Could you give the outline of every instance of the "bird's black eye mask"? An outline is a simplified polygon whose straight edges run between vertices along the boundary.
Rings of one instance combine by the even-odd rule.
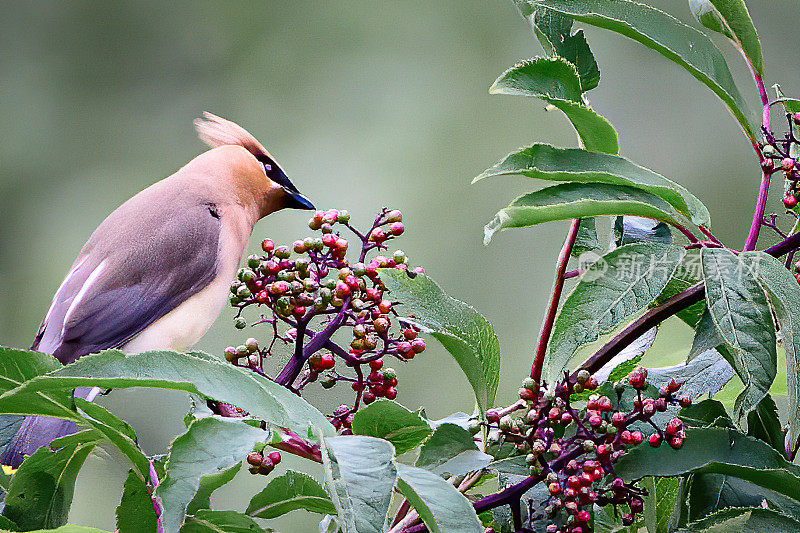
[[[263,164],[266,174],[272,181],[286,189],[289,192],[298,192],[297,188],[296,188],[278,164],[268,157],[261,155],[256,158]]]

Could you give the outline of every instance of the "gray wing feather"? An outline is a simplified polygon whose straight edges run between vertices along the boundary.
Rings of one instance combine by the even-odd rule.
[[[31,349],[50,353],[66,364],[86,354],[120,346],[209,284],[216,277],[219,242],[221,227],[218,213],[211,205],[199,204],[191,207],[176,207],[157,213],[140,213],[133,223],[129,213],[112,213],[89,240],[68,277],[58,292]],[[92,273],[105,261],[96,279],[90,280]],[[83,295],[79,293],[88,280],[92,281]],[[119,222],[125,222],[128,227],[120,227]]]

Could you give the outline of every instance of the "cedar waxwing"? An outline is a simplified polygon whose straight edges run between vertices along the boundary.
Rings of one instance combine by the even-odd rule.
[[[313,205],[297,190],[266,149],[245,128],[209,113],[194,122],[200,138],[213,148],[201,154],[172,175],[142,190],[111,213],[89,237],[57,292],[33,342],[32,349],[51,354],[67,365],[86,354],[117,347],[128,354],[154,350],[187,350],[206,333],[223,308],[247,242],[258,219],[283,208],[314,209]],[[74,422],[39,416],[28,416],[0,458],[1,463],[16,469],[25,457],[58,437],[76,431]],[[96,389],[85,388],[75,393],[91,400],[97,393]]]

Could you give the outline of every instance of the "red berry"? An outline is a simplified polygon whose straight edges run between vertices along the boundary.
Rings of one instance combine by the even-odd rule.
[[[349,286],[345,283],[339,280],[336,285],[336,296],[342,299],[348,298],[351,294],[351,290]]]
[[[793,114],[792,118],[794,123],[798,125],[800,125],[800,112],[797,112]]]
[[[592,427],[598,427],[603,423],[603,419],[598,415],[594,415],[589,418],[589,422]]]
[[[795,207],[797,204],[797,200],[793,194],[789,193],[787,193],[785,197],[784,195],[783,201],[784,205],[787,209],[791,209]]]
[[[661,437],[658,433],[653,433],[655,434],[651,434],[648,440],[650,446],[656,448],[660,446],[662,442],[662,438]]]
[[[386,300],[382,300],[378,303],[377,307],[380,312],[384,314],[389,313],[389,310],[390,312],[392,306],[390,301]]]
[[[628,526],[633,524],[634,520],[634,519],[633,515],[629,513],[624,513],[621,518],[623,525],[624,525]]]
[[[565,425],[566,425],[570,424],[573,420],[573,416],[569,413],[563,413],[561,417],[561,423]],[[527,390],[529,389],[523,389],[529,392],[531,396],[533,396],[532,391]]]
[[[669,444],[673,449],[678,450],[682,448],[684,440],[682,436],[674,436],[669,442]]]
[[[631,433],[631,443],[634,445],[638,445],[642,443],[644,439],[644,436],[642,432],[638,431],[635,431]]]
[[[303,306],[296,306],[292,311],[292,313],[295,317],[300,318],[305,314],[306,310],[307,309]]]
[[[549,484],[548,489],[551,495],[555,496],[561,493],[561,485],[556,482]]]
[[[261,465],[263,460],[262,454],[258,453],[252,453],[247,456],[247,463],[253,466],[257,467]]]
[[[382,295],[382,291],[380,289],[374,288],[369,288],[366,292],[366,298],[371,301],[376,301],[380,299]]]
[[[381,369],[383,365],[383,360],[381,359],[376,359],[374,360],[373,360],[368,363],[371,370],[376,371]]]
[[[619,412],[614,412],[611,418],[611,423],[616,427],[621,427],[625,422],[625,416],[623,413]]]
[[[271,460],[274,465],[280,464],[281,460],[281,456],[280,452],[276,451],[273,451],[268,454],[269,459]]]
[[[610,411],[611,409],[611,403],[610,399],[606,396],[602,396],[598,401],[598,410],[603,411]]]
[[[673,418],[673,419],[669,421],[665,429],[665,434],[668,436],[674,436],[683,429],[683,424],[681,420],[677,418]]]
[[[529,401],[534,399],[535,395],[533,391],[529,389],[523,387],[518,389],[518,393],[519,397],[523,400]]]
[[[392,387],[389,387],[384,390],[384,395],[387,399],[392,400],[396,399],[397,393],[396,388]]]
[[[682,396],[678,399],[679,403],[682,408],[687,408],[691,406],[692,404],[692,400],[690,397],[686,396]]]
[[[351,386],[352,389],[357,392],[362,391],[365,389],[365,383],[353,382]]]
[[[559,419],[561,415],[561,411],[558,407],[554,407],[549,410],[548,414],[548,418],[552,421],[553,420]]]
[[[418,354],[424,351],[426,346],[425,347],[425,343],[424,339],[419,338],[412,340],[411,345],[413,352]]]
[[[333,355],[329,353],[326,353],[322,355],[320,363],[321,368],[327,370],[333,368],[335,365],[335,361]]]
[[[625,430],[620,433],[619,437],[620,441],[624,444],[631,444],[632,440],[632,435],[630,431],[629,430]]]
[[[379,244],[386,240],[386,236],[381,228],[376,228],[369,234],[369,241],[378,243]]]
[[[791,171],[795,164],[795,160],[790,157],[789,157],[782,159],[781,164],[781,166],[782,170],[787,171]]]
[[[489,423],[496,423],[499,421],[500,417],[497,411],[493,410],[488,410],[485,414],[486,418]]]
[[[410,341],[415,339],[417,336],[417,331],[411,328],[407,328],[403,331],[403,335],[405,339]]]
[[[672,379],[666,386],[669,393],[673,393],[677,392],[680,388],[681,384]]]
[[[629,376],[629,382],[631,386],[637,389],[642,389],[646,388],[647,369],[642,368],[636,368]]]
[[[373,402],[376,398],[376,397],[371,391],[367,390],[368,391],[364,391],[362,395],[362,399],[365,404],[369,404]]]
[[[392,235],[397,236],[401,235],[404,231],[404,225],[400,222],[396,222],[391,224],[389,230]]]
[[[584,523],[588,523],[591,518],[591,516],[589,512],[584,510],[578,512],[576,516],[578,522]]]
[[[584,385],[584,389],[589,390],[595,390],[598,386],[598,381],[593,377],[589,377],[591,378],[588,378]]]
[[[632,512],[636,514],[642,512],[643,508],[643,500],[640,498],[636,497],[631,500],[629,505]]]
[[[269,253],[273,251],[275,247],[274,241],[270,239],[264,239],[261,244],[262,248],[262,249],[265,253]]]
[[[587,487],[591,485],[591,484],[594,480],[592,475],[588,473],[585,472],[581,474],[580,479],[580,484],[585,487]]]

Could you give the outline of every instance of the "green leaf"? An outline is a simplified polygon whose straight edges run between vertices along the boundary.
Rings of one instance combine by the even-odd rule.
[[[650,243],[638,243],[619,247],[605,255],[586,271],[578,284],[565,301],[555,321],[546,362],[546,379],[550,381],[558,379],[576,350],[582,346],[598,339],[600,335],[610,332],[619,324],[634,313],[650,304],[661,292],[677,267],[686,251],[682,248]]]
[[[705,427],[713,425],[723,427],[734,427],[723,404],[717,400],[707,399],[697,403],[695,403],[688,407],[680,409],[679,417],[686,425],[694,427]]]
[[[702,281],[702,266],[699,250],[689,250],[685,256],[680,266],[678,267],[664,290],[655,301],[653,305],[660,305],[670,298],[688,289],[692,286]],[[695,328],[703,313],[706,309],[705,300],[702,300],[675,315],[691,327]]]
[[[485,528],[481,524],[472,505],[467,498],[452,485],[437,475],[427,470],[398,463],[397,468],[397,485],[399,490],[417,512],[430,533],[483,533]]]
[[[800,499],[800,467],[789,463],[778,451],[761,441],[727,428],[708,427],[704,428],[687,428],[683,448],[677,452],[665,444],[658,448],[643,446],[632,448],[615,466],[615,473],[626,480],[633,480],[651,475],[665,477],[694,473],[709,473],[724,474],[739,478],[796,500]]]
[[[748,435],[752,436],[765,442],[777,450],[781,450],[785,448],[784,437],[785,437],[778,414],[777,407],[771,396],[768,393],[759,403],[755,410],[748,413],[747,418]]]
[[[344,533],[379,533],[383,531],[395,481],[397,477],[397,468],[393,460],[394,450],[392,444],[382,439],[364,436],[342,436],[321,438],[322,456],[328,493],[338,512],[337,519]]]
[[[139,447],[133,428],[125,422],[121,420],[104,408],[76,396],[74,400],[77,407],[85,413],[82,423],[99,431],[127,457],[139,471],[142,477],[148,478],[150,470],[150,462]]]
[[[596,222],[595,218],[584,218],[580,220],[578,230],[575,241],[570,254],[574,257],[578,257],[582,254],[599,248],[599,244],[596,227]]]
[[[618,246],[640,242],[647,242],[664,244],[668,245],[673,243],[672,235],[668,225],[664,223],[649,219],[632,216],[619,216],[615,218],[613,231],[615,245]]]
[[[539,10],[533,14],[530,21],[537,37],[548,55],[554,55],[562,57],[574,65],[580,76],[581,90],[585,92],[595,88],[600,82],[600,72],[582,29],[572,34],[573,21],[561,14],[551,10]]]
[[[229,419],[215,416],[196,420],[185,433],[181,434],[171,443],[168,458],[165,465],[165,476],[157,488],[155,495],[161,498],[163,506],[161,521],[165,532],[174,532],[179,530],[184,521],[186,508],[199,489],[201,477],[230,468],[241,461],[252,449],[257,442],[263,442],[269,434],[245,423],[240,419]]]
[[[777,358],[775,333],[770,309],[766,296],[756,280],[748,262],[725,249],[704,248],[701,252],[703,271],[706,288],[706,302],[712,319],[726,345],[731,348],[732,358],[729,362],[745,385],[745,389],[737,398],[735,404],[735,416],[742,421],[747,413],[754,409],[767,393],[776,375]]]
[[[42,530],[38,530],[37,533],[111,533],[106,531],[90,527],[83,526],[71,524],[67,524],[62,526],[55,529]]]
[[[584,183],[599,183],[634,187],[659,197],[671,205],[679,212],[691,218],[696,225],[710,226],[710,214],[700,200],[679,184],[653,171],[640,166],[623,157],[573,148],[558,148],[548,144],[538,143],[511,153],[502,160],[473,179],[473,183],[482,179],[504,175],[518,175],[545,180]],[[609,213],[613,214],[638,214],[636,213]],[[659,218],[654,216],[643,215],[649,218]]]
[[[548,8],[564,14],[575,20],[620,33],[654,50],[683,67],[720,97],[731,111],[748,137],[754,140],[755,136],[749,122],[746,105],[734,82],[733,78],[722,54],[707,36],[666,13],[650,6],[628,0],[583,0],[579,3],[572,0],[533,0],[529,2],[533,9]]]
[[[695,474],[692,478],[689,500],[689,521],[697,520],[722,509],[734,507],[760,507],[765,500],[770,508],[796,518],[800,517],[800,503],[775,492],[760,487],[752,483],[729,476],[718,474]]]
[[[151,533],[157,529],[157,518],[152,501],[144,481],[138,476],[134,470],[130,470],[124,485],[123,493],[120,504],[116,510],[116,520],[117,530],[124,533]]]
[[[682,529],[677,533],[759,533],[763,532],[776,533],[794,533],[800,530],[800,523],[773,510],[760,508],[735,508],[722,511],[701,520],[688,525],[686,529]]]
[[[265,531],[250,517],[244,514],[234,511],[214,511],[205,509],[199,511],[196,515],[187,519],[186,524],[180,529],[181,533],[256,533]]]
[[[438,426],[432,435],[422,446],[415,465],[433,472],[438,475],[448,473],[452,476],[461,475],[487,466],[492,460],[491,456],[480,451],[475,443],[473,436],[466,430],[454,424],[445,423]]]
[[[593,152],[603,152],[616,155],[619,149],[617,133],[608,121],[586,105],[581,96],[582,90],[580,77],[575,65],[560,57],[552,58],[538,58],[522,62],[509,69],[498,77],[490,89],[491,94],[519,95],[539,98],[563,111],[572,124],[586,149]]]
[[[245,512],[251,516],[268,519],[280,516],[294,510],[302,509],[321,514],[336,514],[336,508],[322,487],[312,478],[305,474],[289,470],[283,475],[272,479],[263,490],[252,498]]]
[[[186,510],[187,514],[194,514],[201,509],[211,509],[211,496],[213,492],[233,480],[235,476],[240,470],[242,463],[240,462],[233,466],[217,473],[205,475],[201,477],[199,487],[194,497],[189,503]]]
[[[38,352],[14,349],[0,346],[0,393],[10,390],[35,377],[61,368],[62,364],[51,355]]]
[[[708,350],[688,362],[666,367],[650,368],[648,375],[648,381],[657,387],[665,385],[672,380],[682,383],[681,395],[688,396],[694,400],[706,395],[713,395],[720,391],[731,379],[735,373],[725,358],[717,350]]]
[[[0,395],[0,413],[27,414],[41,414],[79,420],[72,406],[72,389],[79,386],[95,386],[114,389],[136,387],[149,387],[184,391],[238,406],[253,416],[280,427],[288,428],[298,434],[305,434],[310,424],[319,427],[327,434],[335,434],[335,430],[322,413],[292,392],[257,374],[211,358],[164,351],[127,355],[114,349],[99,353],[85,356],[77,361],[45,375],[38,376],[13,389]],[[6,357],[0,352],[0,366]]]
[[[755,275],[758,282],[766,292],[775,313],[782,337],[782,345],[785,349],[789,413],[790,439],[795,443],[800,433],[800,287],[792,275],[780,261],[762,252],[745,252],[740,257]]]
[[[389,441],[394,445],[396,453],[400,455],[417,447],[431,434],[431,428],[418,412],[412,412],[398,403],[390,400],[379,400],[356,412],[352,421],[352,430],[354,434],[381,438]]]
[[[639,486],[647,491],[647,495],[644,498],[644,515],[645,523],[648,533],[667,533],[669,524],[679,492],[678,488],[679,482],[678,478],[648,477],[639,482]]]
[[[510,228],[527,227],[547,222],[605,215],[623,215],[628,214],[661,220],[676,226],[685,226],[689,222],[659,197],[633,187],[602,184],[565,183],[546,188],[518,197],[507,207],[498,212],[495,216],[484,228],[484,244],[488,244],[497,231]]]
[[[763,78],[763,65],[761,45],[755,27],[745,4],[744,0],[689,0],[690,9],[697,19],[706,27],[727,36],[738,43],[754,70],[759,76]]]
[[[75,481],[82,465],[96,444],[99,436],[96,431],[90,430],[67,436],[52,442],[49,449],[45,447],[40,448],[25,460],[13,476],[2,514],[16,524],[21,531],[51,528],[55,528],[66,524],[74,492]]]
[[[424,275],[416,275],[413,279],[403,271],[392,269],[385,269],[380,272],[381,279],[391,292],[392,298],[402,302],[401,311],[407,315],[414,315],[412,322],[439,341],[454,358],[461,368],[475,393],[477,403],[483,411],[493,404],[499,380],[500,360],[500,349],[499,342],[490,323],[472,307],[447,295],[433,280]]]

